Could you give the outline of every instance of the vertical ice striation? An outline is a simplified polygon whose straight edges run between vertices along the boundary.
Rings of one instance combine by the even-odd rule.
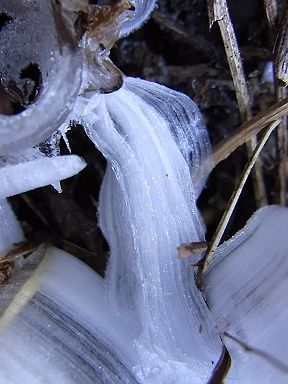
[[[183,95],[168,91],[165,87],[135,79],[126,79],[123,89],[108,95],[95,95],[79,100],[78,111],[84,110],[82,117],[80,112],[76,117],[82,121],[89,137],[108,160],[108,166],[102,187],[99,206],[100,226],[110,246],[111,255],[106,278],[110,303],[116,312],[126,313],[127,317],[136,312],[139,324],[139,335],[136,342],[140,351],[145,350],[161,359],[188,363],[192,373],[201,380],[208,378],[213,366],[210,361],[217,361],[221,351],[220,342],[214,332],[209,312],[201,295],[195,285],[193,272],[186,264],[177,259],[177,246],[184,242],[203,240],[203,229],[196,205],[197,180],[192,184],[189,167],[177,145],[188,155],[190,145],[193,153],[191,160],[198,166],[207,156],[207,137],[196,105]],[[157,371],[153,365],[157,365],[155,356],[149,369]],[[161,378],[150,376],[151,382],[161,382]]]

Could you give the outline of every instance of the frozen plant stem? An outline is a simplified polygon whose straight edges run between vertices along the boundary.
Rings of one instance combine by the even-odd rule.
[[[229,201],[227,208],[224,213],[217,228],[210,244],[208,248],[207,252],[201,262],[198,271],[198,283],[200,287],[202,284],[202,277],[207,267],[207,266],[220,242],[231,216],[237,203],[244,186],[251,171],[263,147],[267,141],[270,135],[276,126],[281,122],[278,120],[268,126],[265,132],[255,148],[251,158],[246,165],[242,174],[240,180],[239,184],[232,195]]]
[[[230,70],[235,88],[240,115],[242,122],[243,122],[252,117],[248,91],[246,83],[240,54],[233,26],[230,18],[226,0],[208,0],[208,8],[210,24],[210,29],[216,20],[217,21],[220,29],[229,65]],[[255,165],[255,169],[253,177],[253,184],[257,206],[267,205],[266,191],[261,168],[261,163],[257,162]],[[256,136],[253,136],[246,144],[248,156],[251,156],[257,142]]]

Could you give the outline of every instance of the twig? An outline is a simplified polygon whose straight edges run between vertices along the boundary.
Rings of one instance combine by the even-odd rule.
[[[249,95],[245,79],[240,53],[232,23],[230,18],[226,0],[208,0],[208,9],[210,24],[210,29],[216,20],[217,21],[220,29],[233,81],[235,88],[238,105],[242,122],[243,122],[252,117]],[[261,163],[257,161],[253,174],[253,183],[256,202],[259,207],[267,204],[267,201],[265,185],[263,177]],[[252,136],[246,144],[248,156],[251,156],[257,142],[256,136]]]
[[[261,358],[265,360],[270,364],[274,366],[277,369],[281,371],[286,374],[288,374],[288,365],[284,363],[269,353],[259,349],[251,346],[227,332],[223,332],[223,336],[232,340],[241,346],[246,352],[253,353]]]
[[[266,130],[262,137],[259,141],[250,159],[246,165],[242,173],[239,184],[233,193],[230,199],[227,207],[222,217],[213,237],[206,253],[200,264],[198,271],[198,277],[197,277],[199,285],[201,286],[203,273],[205,272],[206,268],[214,253],[219,244],[225,230],[242,191],[244,186],[251,171],[263,147],[267,141],[274,128],[281,122],[278,120],[269,125]]]
[[[214,146],[213,151],[213,156],[214,166],[215,166],[224,160],[240,146],[247,142],[251,137],[259,132],[269,124],[279,119],[288,114],[288,98],[287,98],[272,105],[265,111],[260,113],[254,117],[243,124],[228,137],[229,138],[224,139]]]

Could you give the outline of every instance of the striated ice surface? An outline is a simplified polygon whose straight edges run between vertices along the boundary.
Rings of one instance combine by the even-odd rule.
[[[63,383],[88,384],[103,383],[108,384],[137,383],[131,372],[131,368],[135,363],[137,355],[133,349],[133,338],[135,334],[133,323],[129,323],[109,309],[105,294],[104,281],[88,267],[72,256],[54,248],[48,248],[42,261],[29,279],[16,296],[0,320],[0,354],[2,362],[0,373],[0,382],[5,384],[14,383]],[[125,366],[121,363],[120,359],[125,360]]]
[[[185,125],[179,118],[180,111],[172,110],[176,93],[169,94],[164,87],[134,79],[126,79],[122,89],[109,95],[92,95],[88,98],[81,99],[76,107],[76,115],[84,125],[89,137],[108,160],[108,166],[102,187],[99,204],[100,226],[110,246],[110,258],[106,279],[110,304],[116,313],[129,313],[136,311],[140,327],[137,343],[150,353],[158,355],[161,360],[187,363],[190,370],[201,378],[208,378],[213,366],[210,361],[217,361],[221,352],[221,345],[212,325],[209,312],[201,294],[195,286],[193,271],[183,262],[177,259],[177,246],[184,242],[203,240],[204,233],[197,208],[195,187],[191,180],[189,168],[176,143],[175,138],[184,137],[190,128],[194,132],[199,151],[193,154],[195,164],[199,164],[207,152],[206,141],[201,140],[201,134],[204,130],[202,123],[198,126],[194,124],[193,115],[199,120],[199,112],[193,102],[179,94],[177,108],[186,113]],[[164,94],[167,101],[163,106],[162,114],[157,111],[158,98],[164,98]],[[161,382],[163,367],[155,371],[153,382]],[[151,105],[154,96],[156,105]],[[188,136],[192,143],[192,136],[189,132]],[[144,89],[141,95],[138,87]]]
[[[232,358],[232,369],[227,382],[252,384],[257,383],[287,383],[288,377],[288,335],[287,331],[288,317],[287,295],[288,285],[288,241],[287,237],[288,209],[277,206],[270,206],[260,210],[251,218],[246,226],[233,238],[219,247],[204,277],[205,287],[204,291],[216,325],[220,335],[226,332],[254,349],[257,349],[261,353],[247,352],[236,342],[224,335],[223,340]]]
[[[185,95],[161,85],[139,79],[127,78],[125,82],[126,88],[142,98],[148,104],[152,107],[164,118],[175,141],[189,167],[193,183],[193,187],[197,196],[202,190],[207,176],[211,169],[211,145],[207,130],[197,106],[189,97]]]

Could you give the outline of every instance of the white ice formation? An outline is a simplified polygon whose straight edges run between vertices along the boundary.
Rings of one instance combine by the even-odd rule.
[[[0,167],[1,196],[0,205],[0,277],[5,276],[5,267],[12,267],[12,278],[0,286],[0,383],[78,383],[209,384],[222,382],[217,366],[225,344],[232,359],[232,366],[225,383],[287,383],[287,282],[288,262],[286,258],[288,247],[285,234],[288,220],[287,208],[269,207],[257,213],[241,233],[218,249],[204,277],[203,293],[196,286],[194,272],[188,265],[189,261],[177,259],[177,247],[182,243],[204,240],[204,227],[195,203],[209,171],[210,144],[199,110],[188,97],[159,85],[137,79],[125,78],[123,87],[114,93],[104,95],[92,89],[75,97],[80,86],[81,53],[66,36],[58,42],[56,19],[61,16],[55,2],[40,2],[17,0],[16,5],[4,0],[0,8],[12,17],[0,36],[6,50],[18,30],[26,34],[25,24],[36,14],[47,20],[48,39],[43,41],[43,58],[40,47],[30,47],[18,63],[28,63],[32,56],[44,73],[43,88],[35,102],[16,116],[1,116],[0,127],[2,133]],[[89,137],[106,158],[108,163],[100,195],[99,208],[99,223],[110,247],[110,257],[105,280],[71,255],[54,247],[42,245],[36,252],[25,258],[19,253],[5,260],[5,254],[15,242],[23,241],[24,235],[5,197],[57,181],[81,171],[85,164],[76,155],[45,158],[38,149],[31,147],[59,127],[68,127],[72,120],[81,123]],[[156,2],[135,0],[135,18],[122,25],[121,36],[142,23]],[[20,74],[16,59],[13,69],[0,62],[0,72],[7,77],[7,85]],[[17,82],[20,91],[32,85],[19,78]],[[54,61],[46,61],[51,41]],[[71,4],[76,8],[87,1],[74,0]],[[59,104],[54,102],[56,90],[59,98]]]

